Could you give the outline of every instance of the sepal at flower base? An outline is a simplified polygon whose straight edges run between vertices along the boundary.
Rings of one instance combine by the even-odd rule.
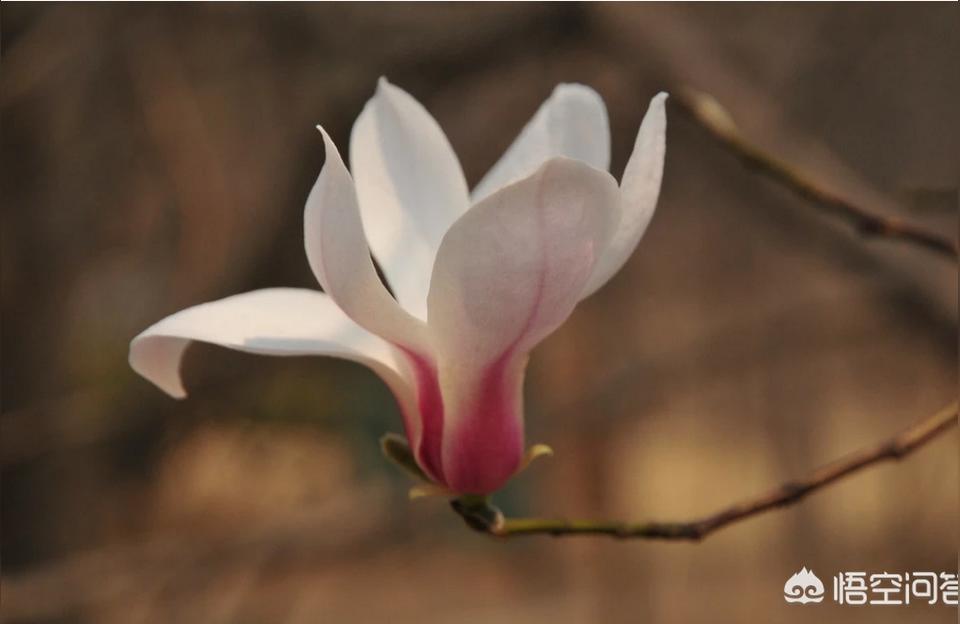
[[[435,483],[425,483],[411,487],[408,492],[408,498],[411,500],[416,500],[424,498],[451,498],[456,497],[457,493],[442,485]]]
[[[382,454],[393,464],[398,467],[407,475],[421,482],[411,487],[408,493],[411,500],[433,497],[441,497],[456,499],[458,493],[443,485],[433,482],[417,463],[409,444],[404,436],[394,433],[387,433],[382,436],[379,441]],[[551,447],[545,444],[535,444],[528,449],[519,468],[513,476],[516,476],[528,468],[532,462],[541,457],[553,456],[554,452]],[[471,505],[484,497],[475,496],[461,496],[460,499],[471,501]]]
[[[553,449],[548,445],[540,443],[530,447],[526,452],[520,467],[514,475],[514,477],[525,470],[537,459],[541,457],[552,457],[554,453]]]
[[[394,433],[387,433],[382,436],[379,441],[382,454],[392,463],[398,467],[408,475],[416,479],[425,483],[432,483],[431,479],[426,475],[417,463],[408,441],[404,436]]]

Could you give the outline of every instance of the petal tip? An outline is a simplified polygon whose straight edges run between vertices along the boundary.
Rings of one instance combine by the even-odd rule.
[[[329,163],[338,163],[343,167],[343,162],[335,143],[332,138],[322,125],[317,124],[316,128],[321,134],[324,145],[325,153],[325,160],[320,175],[322,177]],[[310,205],[309,196],[307,205]]]
[[[595,94],[596,92],[593,88],[582,83],[574,82],[563,82],[558,84],[554,89],[554,93],[563,92],[578,92]]]
[[[669,93],[665,91],[660,91],[650,99],[647,115],[653,114],[660,116],[665,116],[666,108],[666,101],[669,97]]]
[[[603,104],[603,98],[595,89],[588,85],[580,83],[560,83],[554,88],[550,99],[554,99],[566,97],[578,97],[587,99],[599,104]]]
[[[329,134],[324,128],[323,126],[318,124],[316,128],[321,134],[325,145],[328,149],[333,143],[332,139]]]
[[[386,96],[390,95],[392,91],[398,89],[394,84],[390,82],[386,76],[381,75],[378,79],[375,91],[375,96]]]
[[[151,374],[135,357],[132,349],[128,360],[131,368],[139,375],[148,381],[170,397],[177,400],[182,400],[187,398],[188,394],[182,383],[178,371],[171,376],[162,376],[162,373],[158,374]]]
[[[318,124],[315,126],[321,135],[325,150],[328,155],[332,147],[333,143],[332,139],[329,134],[322,125]],[[324,166],[326,164],[327,160],[325,156]]]

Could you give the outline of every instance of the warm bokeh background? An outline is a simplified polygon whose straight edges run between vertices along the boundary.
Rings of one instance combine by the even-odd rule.
[[[377,436],[401,426],[392,398],[374,375],[357,366],[324,359],[269,359],[195,346],[184,368],[191,399],[175,403],[126,367],[127,341],[144,327],[181,307],[262,286],[314,286],[301,246],[301,207],[323,160],[318,121],[345,150],[351,123],[382,74],[419,97],[447,131],[472,183],[489,167],[558,81],[587,82],[605,96],[613,125],[613,173],[621,171],[646,104],[655,91],[691,85],[724,101],[751,137],[865,202],[909,216],[949,235],[956,233],[960,38],[955,6],[351,5],[10,6],[2,8],[3,621],[128,623],[499,622],[954,622],[957,611],[946,607],[787,607],[781,596],[784,580],[804,564],[828,580],[836,571],[956,570],[958,540],[958,445],[955,431],[900,464],[876,467],[791,508],[728,528],[699,545],[542,538],[499,543],[469,532],[441,501],[406,503],[406,481],[378,456]],[[922,250],[859,238],[777,186],[749,171],[673,107],[659,213],[626,269],[535,352],[527,388],[529,440],[552,444],[558,455],[535,466],[497,499],[515,513],[678,519],[704,514],[886,436],[952,400],[957,384],[957,274],[950,262]]]

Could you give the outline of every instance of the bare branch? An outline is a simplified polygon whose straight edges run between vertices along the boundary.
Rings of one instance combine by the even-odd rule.
[[[502,538],[535,535],[602,535],[617,538],[680,540],[698,541],[724,527],[771,510],[795,504],[808,495],[845,477],[885,461],[901,459],[957,425],[958,403],[953,403],[930,417],[913,425],[892,438],[881,443],[862,449],[821,468],[804,478],[786,483],[756,497],[731,506],[698,520],[679,522],[661,522],[631,523],[603,521],[526,518],[506,518],[485,499],[466,497],[453,501],[452,505],[472,529]]]
[[[808,200],[825,211],[845,219],[862,235],[883,237],[921,246],[949,257],[958,258],[958,244],[952,239],[900,218],[884,216],[870,209],[863,207],[827,188],[810,174],[763,151],[743,136],[730,115],[714,98],[706,94],[691,91],[682,92],[674,99],[686,113],[713,136],[718,141],[733,152],[747,165],[767,175],[803,198]]]

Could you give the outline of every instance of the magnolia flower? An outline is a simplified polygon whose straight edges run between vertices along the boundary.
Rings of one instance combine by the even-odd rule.
[[[572,83],[558,86],[502,157],[471,193],[450,143],[434,119],[411,95],[383,79],[352,128],[349,172],[328,133],[320,128],[327,153],[324,165],[306,203],[304,237],[307,259],[324,292],[290,288],[263,289],[192,307],[159,321],[132,340],[129,361],[136,371],[175,398],[186,396],[178,368],[188,342],[200,341],[248,352],[275,355],[329,355],[366,364],[386,382],[399,403],[411,452],[425,475],[445,491],[457,494],[487,494],[500,488],[521,466],[524,456],[522,385],[529,352],[568,317],[579,302],[605,284],[631,254],[650,221],[659,194],[665,147],[665,92],[653,97],[619,186],[609,172],[610,136],[605,104],[593,89]],[[378,260],[393,295],[377,275],[370,253]]]

